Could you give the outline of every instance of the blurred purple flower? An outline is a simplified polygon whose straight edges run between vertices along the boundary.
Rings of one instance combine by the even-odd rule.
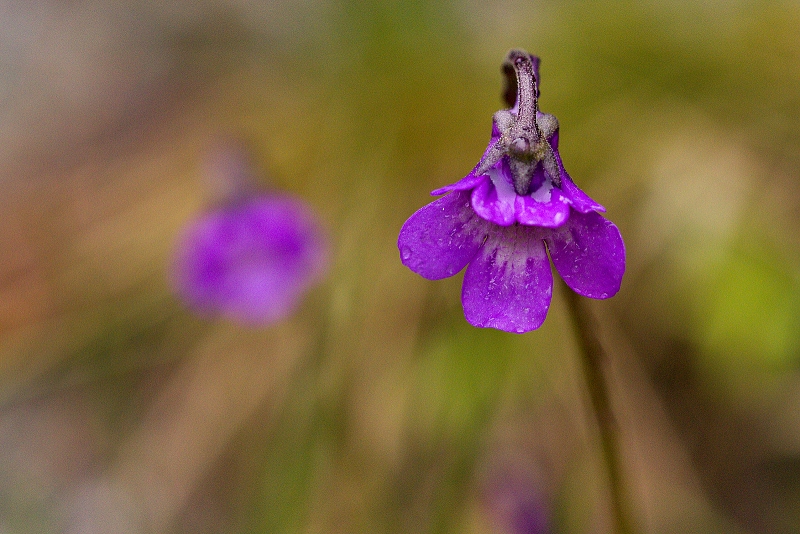
[[[558,122],[555,117],[538,111],[538,72],[539,58],[518,50],[511,50],[505,71],[516,75],[516,102],[513,108],[495,113],[490,143],[480,162],[467,176],[458,182],[433,191],[434,195],[450,193],[415,212],[401,228],[398,243],[402,262],[413,271],[432,281],[452,276],[467,266],[462,288],[462,302],[466,319],[471,325],[521,333],[538,328],[544,322],[551,300],[553,283],[548,252],[557,271],[571,289],[583,296],[599,299],[611,297],[618,292],[625,267],[625,247],[617,227],[597,213],[606,210],[578,188],[564,169],[558,150]]]
[[[503,530],[511,534],[546,534],[550,532],[549,521],[549,513],[542,497],[530,481],[524,481],[520,478],[509,476],[502,480],[497,480],[485,490],[486,503],[491,515]]]
[[[322,276],[327,263],[327,242],[313,213],[301,200],[281,194],[242,192],[240,187],[229,199],[189,224],[179,239],[172,272],[173,284],[178,294],[189,307],[204,315],[219,315],[247,323],[264,324],[282,319],[294,309],[304,291]],[[241,179],[241,171],[233,179]]]

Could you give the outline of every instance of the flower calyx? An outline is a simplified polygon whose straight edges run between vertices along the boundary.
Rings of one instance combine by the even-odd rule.
[[[516,77],[517,100],[518,108],[516,115],[509,110],[502,110],[494,113],[494,120],[501,135],[487,152],[475,172],[476,176],[483,174],[507,155],[515,192],[519,195],[527,195],[531,193],[530,188],[535,168],[541,162],[544,170],[554,186],[561,188],[560,171],[553,148],[548,140],[558,129],[559,125],[555,116],[538,111],[538,87],[532,57],[524,50],[514,49],[509,52],[503,71],[508,75],[513,71]]]

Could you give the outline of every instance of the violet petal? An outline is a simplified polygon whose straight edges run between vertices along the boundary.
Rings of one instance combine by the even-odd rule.
[[[430,280],[435,280],[453,276],[475,257],[491,224],[479,217],[470,206],[470,193],[466,191],[456,191],[423,207],[413,214],[404,224],[399,234],[398,243],[402,263],[413,271]]]
[[[177,292],[186,303],[200,313],[212,315],[219,314],[241,321],[264,324],[280,319],[293,310],[301,293],[325,271],[327,246],[314,216],[302,202],[288,197],[273,195],[263,195],[211,211],[189,225],[180,239],[174,264],[173,281]]]
[[[465,272],[462,290],[462,302],[466,319],[470,324],[480,327],[490,327],[510,332],[521,333],[538,328],[545,319],[552,295],[552,274],[542,239],[542,231],[532,227],[514,225],[509,227],[493,227],[484,245]]]
[[[476,174],[476,172],[495,144],[500,137],[500,133],[493,118],[493,127],[491,139],[484,153],[479,161],[475,166],[470,173],[456,183],[450,184],[434,190],[430,193],[433,195],[440,195],[445,193],[455,191],[472,190],[488,178],[486,174]]]
[[[500,226],[509,226],[515,222],[515,200],[517,196],[510,182],[499,168],[493,168],[488,171],[489,179],[482,183],[472,191],[471,199],[472,207],[479,216]]]
[[[625,269],[625,248],[618,228],[610,221],[595,212],[585,213],[573,212],[567,224],[553,231],[545,237],[552,260],[559,274],[570,288],[579,294],[590,298],[603,299],[611,297],[618,292]]]
[[[522,196],[517,196],[515,204],[515,220],[524,225],[554,228],[563,225],[570,216],[570,200],[563,195],[562,189],[553,187],[551,180],[546,178],[543,169],[540,164],[535,170],[532,182],[535,188],[533,194]]]
[[[501,226],[508,226],[516,222],[526,225],[552,228],[563,225],[569,217],[570,211],[569,201],[558,188],[554,188],[550,180],[546,180],[541,166],[537,167],[531,183],[537,188],[533,194],[522,196],[517,195],[511,182],[510,170],[505,162],[502,162],[488,172],[489,180],[482,183],[473,190],[471,199],[473,208],[481,217]]]
[[[554,152],[557,163],[560,170],[561,186],[562,194],[567,198],[574,209],[582,213],[587,213],[595,211],[606,212],[605,208],[587,195],[581,189],[576,186],[565,169],[558,150],[559,134],[557,130],[549,139]]]
[[[473,171],[478,168],[477,164],[474,170],[457,182],[431,191],[431,195],[441,195],[449,192],[471,190],[483,182],[487,180],[486,175],[475,175]]]

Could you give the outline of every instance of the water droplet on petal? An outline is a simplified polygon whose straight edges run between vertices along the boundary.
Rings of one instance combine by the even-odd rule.
[[[518,327],[515,329],[516,333],[525,333],[525,328],[521,327]]]
[[[404,260],[408,260],[412,256],[412,252],[410,248],[408,247],[404,247],[401,251],[401,258]]]

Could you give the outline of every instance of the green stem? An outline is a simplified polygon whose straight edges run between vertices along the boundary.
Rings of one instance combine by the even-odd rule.
[[[634,531],[628,509],[622,477],[620,462],[619,430],[612,410],[608,388],[603,375],[603,366],[606,355],[596,334],[592,317],[580,301],[581,297],[565,286],[567,306],[578,337],[581,360],[590,399],[597,421],[603,458],[607,468],[611,495],[612,514],[615,525],[615,532],[622,534],[632,534]]]

